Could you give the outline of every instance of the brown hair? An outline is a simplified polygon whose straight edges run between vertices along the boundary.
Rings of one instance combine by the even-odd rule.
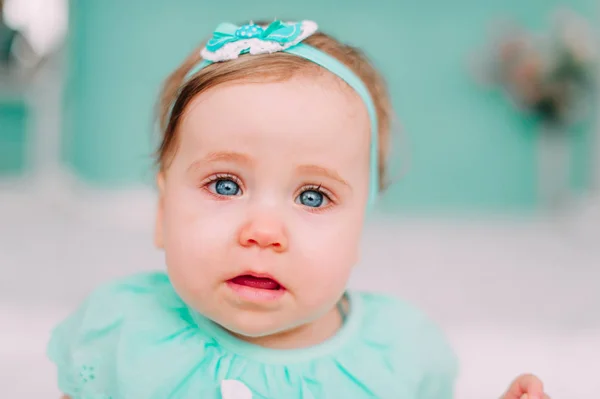
[[[239,81],[271,82],[284,81],[300,73],[319,73],[323,68],[303,58],[283,52],[263,55],[241,56],[237,59],[207,66],[187,82],[183,81],[189,71],[202,60],[198,48],[165,81],[159,102],[159,124],[162,135],[161,143],[156,154],[158,164],[162,171],[167,167],[175,152],[177,139],[177,127],[188,104],[199,94],[217,85]],[[391,104],[384,79],[359,50],[351,46],[343,44],[323,33],[318,32],[303,41],[305,43],[322,51],[337,59],[353,71],[366,85],[374,102],[378,118],[379,187],[382,191],[387,185],[387,164],[389,153],[391,110]],[[258,25],[268,25],[259,22]]]

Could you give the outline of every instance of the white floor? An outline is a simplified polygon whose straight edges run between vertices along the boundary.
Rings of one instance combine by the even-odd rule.
[[[543,378],[554,399],[597,398],[600,389],[600,220],[593,211],[589,216],[577,214],[560,219],[510,221],[499,219],[461,221],[392,221],[372,223],[366,235],[363,258],[350,284],[355,287],[392,292],[416,303],[442,324],[461,359],[462,372],[456,398],[477,399],[498,397],[513,377],[522,372],[534,372]],[[32,190],[32,184],[0,185],[0,385],[6,398],[34,399],[58,397],[53,367],[43,356],[49,329],[100,281],[141,270],[162,268],[162,256],[152,248],[151,235],[153,198],[144,191],[112,194],[78,191],[77,196],[64,195],[64,190]]]

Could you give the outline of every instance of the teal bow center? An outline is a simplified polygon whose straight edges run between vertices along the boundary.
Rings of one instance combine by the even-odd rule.
[[[252,24],[248,24],[250,25],[245,25],[237,29],[235,33],[235,37],[242,39],[258,37],[262,37],[264,33],[264,29],[258,25]]]
[[[206,45],[207,50],[213,52],[217,51],[227,44],[243,40],[254,39],[258,39],[264,41],[276,42],[282,45],[296,40],[302,32],[301,23],[286,24],[280,21],[274,21],[265,28],[254,24],[249,24],[239,27],[232,24],[223,24],[219,25]]]

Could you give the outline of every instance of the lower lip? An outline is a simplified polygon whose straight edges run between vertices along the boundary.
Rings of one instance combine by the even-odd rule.
[[[274,290],[255,288],[244,285],[237,284],[231,281],[228,281],[227,284],[236,294],[245,299],[249,301],[258,302],[265,302],[274,301],[280,298],[285,294],[286,290],[283,288],[281,288]]]

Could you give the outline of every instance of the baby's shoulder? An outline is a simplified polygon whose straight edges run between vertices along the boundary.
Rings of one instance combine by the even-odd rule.
[[[392,295],[367,292],[357,292],[352,294],[360,299],[360,304],[363,308],[361,312],[369,324],[376,326],[380,326],[387,331],[395,331],[395,333],[402,331],[409,333],[425,328],[436,327],[435,323],[427,314],[411,303],[398,297]]]
[[[162,272],[147,272],[116,279],[103,283],[97,287],[79,304],[75,310],[64,322],[78,322],[87,325],[103,325],[132,317],[138,318],[144,314],[143,310],[150,309],[154,311],[159,307],[177,306],[180,302],[166,274]]]
[[[90,293],[86,299],[86,303],[93,303],[98,300],[125,301],[134,297],[159,295],[165,291],[173,291],[168,276],[165,272],[156,271],[154,272],[145,272],[117,278],[103,283],[98,286]]]
[[[168,315],[172,310],[186,306],[176,294],[166,274],[162,272],[150,272],[137,274],[113,280],[102,284],[95,288],[53,331],[53,336],[69,333],[71,341],[83,340],[89,342],[92,336],[96,336],[101,330],[105,336],[107,332],[126,328],[130,325],[138,325],[146,319],[154,321],[162,316]]]
[[[58,369],[59,387],[66,393],[78,398],[85,386],[91,389],[99,384],[105,387],[114,385],[120,378],[116,373],[127,358],[139,358],[139,354],[156,344],[159,338],[188,329],[190,324],[186,321],[187,307],[175,293],[166,274],[157,272],[139,274],[105,283],[98,287],[70,314],[53,329],[47,349],[48,356]]]
[[[405,363],[410,363],[412,367],[417,366],[425,373],[430,373],[454,376],[457,370],[457,360],[454,352],[441,327],[425,313],[409,302],[390,295],[367,293],[356,293],[360,298],[362,313],[361,331],[363,335],[394,353],[393,359]]]

